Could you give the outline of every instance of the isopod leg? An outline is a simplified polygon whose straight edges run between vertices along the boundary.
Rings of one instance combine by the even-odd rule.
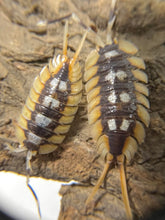
[[[33,195],[36,201],[38,212],[40,220],[41,218],[41,213],[39,201],[37,196],[33,188],[32,187],[29,182],[30,173],[32,169],[31,170],[31,165],[30,160],[31,160],[33,155],[37,153],[36,152],[30,151],[27,152],[26,163],[27,176],[26,181],[27,187],[29,188]]]
[[[97,191],[104,180],[107,173],[109,169],[111,163],[111,159],[109,161],[108,157],[107,160],[105,164],[104,169],[97,183],[93,189],[91,193],[86,201],[85,205],[88,206],[88,205],[92,200]],[[110,154],[110,159],[111,157],[111,156]]]
[[[117,160],[121,162],[120,167],[120,173],[121,185],[122,195],[125,207],[128,220],[132,220],[133,218],[130,206],[128,195],[126,180],[126,178],[124,166],[124,155],[122,155],[121,154],[120,159]]]

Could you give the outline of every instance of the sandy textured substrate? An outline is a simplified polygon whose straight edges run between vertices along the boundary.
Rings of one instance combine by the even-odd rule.
[[[0,169],[14,171],[22,174],[26,174],[25,167],[25,153],[16,154],[4,150],[4,143],[9,142],[16,142],[15,133],[13,123],[18,117],[34,78],[54,54],[61,53],[62,49],[64,22],[60,22],[48,25],[42,30],[36,26],[37,22],[43,20],[49,21],[66,15],[74,11],[83,21],[87,25],[95,25],[98,31],[98,35],[105,39],[106,35],[106,28],[109,14],[110,4],[105,0],[100,1],[96,0],[68,0],[55,1],[51,0],[21,1],[4,0],[0,2],[0,145]],[[145,143],[140,146],[136,155],[131,165],[127,166],[127,173],[129,197],[132,209],[137,219],[151,215],[154,211],[163,209],[165,202],[165,116],[165,30],[165,2],[158,0],[134,1],[129,0],[125,1],[118,1],[117,8],[117,17],[114,29],[116,37],[123,37],[135,43],[139,49],[139,55],[145,60],[146,66],[146,71],[149,77],[149,83],[151,110],[151,125],[146,131],[147,134]],[[117,169],[112,170],[107,176],[104,188],[99,189],[96,198],[97,203],[93,212],[86,213],[84,203],[100,175],[103,169],[104,162],[99,159],[95,147],[95,143],[91,137],[86,114],[86,103],[84,94],[79,110],[72,127],[63,145],[55,152],[45,156],[37,155],[32,161],[33,175],[48,178],[68,181],[73,179],[83,183],[79,185],[62,187],[61,192],[63,196],[61,207],[61,211],[59,219],[113,219],[117,220],[126,218],[125,211],[121,196],[119,173]],[[84,30],[77,24],[70,20],[69,25],[69,48],[68,55],[72,56],[78,45]],[[83,69],[84,67],[84,61],[89,53],[95,46],[95,35],[89,34],[83,48],[79,59]]]

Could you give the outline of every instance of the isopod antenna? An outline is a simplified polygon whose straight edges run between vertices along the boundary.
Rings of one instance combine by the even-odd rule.
[[[29,177],[30,177],[30,173],[32,169],[31,170],[31,165],[30,160],[32,159],[33,153],[33,152],[29,150],[27,153],[26,162],[26,172],[27,170],[26,183],[27,187],[29,188],[33,195],[35,199],[37,206],[38,211],[39,219],[41,219],[41,215],[40,204],[37,196],[34,190],[30,184]]]
[[[87,35],[90,30],[92,30],[91,28],[86,26],[79,18],[75,13],[71,13],[64,17],[54,20],[48,22],[48,24],[54,23],[61,20],[67,19],[71,17],[73,20],[79,24],[86,30],[83,36],[78,48],[77,49],[71,62],[71,66],[73,66],[76,61],[79,54],[82,48]],[[68,39],[68,20],[66,20],[64,32],[63,47],[63,55],[65,55],[66,57],[67,53]]]
[[[107,35],[106,44],[112,44],[112,33],[113,35],[112,30],[116,17],[116,4],[117,0],[112,0],[110,13],[109,18],[107,30]]]

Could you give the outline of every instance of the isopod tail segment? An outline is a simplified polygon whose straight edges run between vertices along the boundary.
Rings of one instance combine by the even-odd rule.
[[[27,176],[27,180],[26,182],[28,187],[31,191],[36,201],[40,218],[41,216],[39,201],[36,194],[30,184],[29,179],[31,171],[31,158],[38,153],[41,154],[47,154],[52,152],[58,148],[58,147],[63,141],[67,134],[78,108],[82,93],[82,74],[79,62],[76,62],[79,54],[83,46],[88,30],[86,30],[76,51],[72,58],[67,57],[68,39],[68,20],[66,20],[64,32],[63,49],[63,54],[53,58],[49,63],[49,65],[44,67],[34,80],[33,84],[28,97],[27,96],[26,102],[23,108],[20,116],[15,126],[16,134],[18,140],[20,144],[19,147],[27,151],[26,164]],[[69,17],[67,16],[63,18]]]
[[[143,143],[145,136],[145,131],[144,127],[149,127],[150,117],[148,111],[150,105],[147,97],[149,94],[148,89],[145,84],[148,82],[148,77],[144,71],[145,67],[144,61],[140,58],[135,56],[138,50],[136,46],[132,43],[123,39],[118,40],[112,37],[112,29],[115,19],[115,9],[116,1],[113,0],[108,25],[107,41],[106,44],[100,41],[100,45],[88,55],[85,65],[84,81],[86,82],[85,89],[87,94],[88,110],[88,120],[91,127],[91,134],[96,141],[98,153],[105,159],[105,166],[103,172],[88,198],[86,202],[86,207],[88,207],[101,184],[104,180],[109,170],[110,164],[114,163],[118,165],[120,170],[121,190],[127,216],[129,220],[133,219],[129,201],[124,167],[125,163],[132,160],[139,144]]]

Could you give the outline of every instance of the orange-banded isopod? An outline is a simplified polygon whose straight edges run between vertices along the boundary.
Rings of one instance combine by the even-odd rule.
[[[126,182],[124,167],[124,162],[125,158],[129,161],[132,159],[137,149],[137,145],[143,143],[145,136],[145,132],[144,127],[149,127],[150,117],[147,110],[149,107],[149,102],[147,98],[148,94],[148,89],[144,83],[147,83],[148,79],[146,73],[144,72],[145,66],[144,62],[141,58],[134,56],[138,51],[135,45],[125,40],[121,40],[112,39],[111,35],[111,31],[115,18],[114,10],[115,6],[115,1],[113,1],[108,26],[109,32],[107,36],[107,41],[106,45],[102,42],[102,46],[97,49],[92,51],[87,58],[85,66],[85,70],[84,79],[86,83],[85,87],[87,92],[88,112],[88,120],[91,127],[91,133],[93,137],[97,142],[97,148],[99,153],[103,156],[106,161],[103,173],[98,181],[91,194],[86,201],[86,205],[90,205],[89,204],[99,187],[102,183],[107,173],[111,163],[118,163],[120,166],[121,188],[124,202],[128,219],[133,219],[129,203]]]
[[[73,58],[71,59],[67,57],[67,42],[68,26],[68,22],[66,22],[65,29],[64,43],[63,50],[63,56],[59,55],[50,60],[49,65],[44,67],[41,71],[39,75],[35,78],[31,89],[16,125],[16,135],[19,142],[21,146],[26,148],[28,151],[37,152],[41,154],[49,153],[55,150],[58,145],[62,143],[70,127],[78,108],[82,93],[82,75],[80,66],[78,62],[75,64],[77,57],[79,54],[86,36],[87,32],[86,31],[84,35],[79,47],[75,53]]]
[[[54,151],[63,141],[67,133],[70,128],[72,122],[78,109],[78,105],[80,101],[82,94],[82,75],[81,68],[78,61],[77,63],[77,58],[81,50],[86,37],[88,31],[85,31],[79,46],[74,55],[73,58],[68,58],[67,53],[68,24],[66,20],[64,35],[63,50],[63,54],[54,57],[41,71],[35,78],[31,89],[21,113],[21,114],[15,126],[16,128],[16,136],[20,144],[20,148],[27,150],[26,168],[28,173],[27,178],[27,184],[29,188],[30,188],[38,203],[38,200],[33,190],[29,184],[29,178],[28,178],[31,168],[30,163],[31,157],[37,153],[42,154],[47,154]],[[39,210],[39,205],[37,202],[38,208]]]

